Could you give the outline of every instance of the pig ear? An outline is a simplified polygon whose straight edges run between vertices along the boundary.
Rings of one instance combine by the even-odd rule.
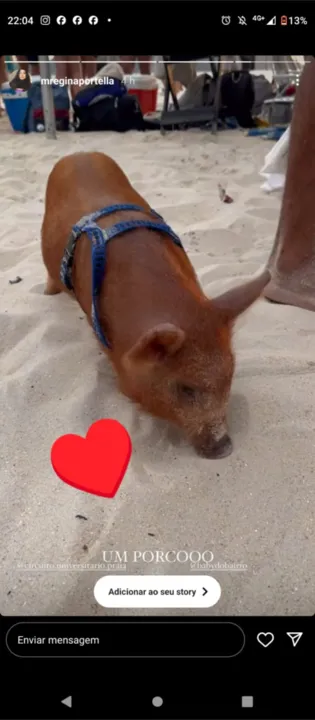
[[[247,283],[232,289],[223,294],[212,301],[212,305],[222,312],[228,319],[232,321],[246,310],[258,299],[267,283],[270,281],[270,272],[266,269],[257,277]]]
[[[124,357],[123,362],[128,365],[131,363],[142,362],[154,363],[164,359],[168,356],[174,355],[182,346],[185,340],[185,332],[178,327],[172,324],[161,324],[146,332]]]

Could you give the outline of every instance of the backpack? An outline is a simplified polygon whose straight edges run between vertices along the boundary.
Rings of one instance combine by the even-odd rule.
[[[234,117],[242,128],[250,128],[256,126],[252,117],[252,111],[255,100],[255,89],[252,75],[247,71],[241,71],[237,70],[226,73],[221,78],[221,94],[220,111],[219,115],[222,120],[229,117]]]
[[[126,85],[120,79],[104,76],[106,77],[99,78],[97,82],[91,82],[89,85],[78,92],[72,105],[76,107],[86,107],[94,103],[107,96],[121,97],[127,93]]]
[[[142,114],[138,100],[135,95],[128,95],[126,87],[122,81],[111,78],[107,78],[107,80],[114,80],[113,84],[96,84],[84,89],[78,93],[72,103],[74,114],[74,127],[76,131],[97,131],[108,130],[120,132],[125,132],[132,129],[144,130],[146,126]]]
[[[25,133],[41,130],[43,130],[45,125],[43,108],[42,104],[41,81],[34,81],[28,91],[28,106],[25,117],[23,129]],[[52,83],[51,86],[53,94],[53,98],[55,113],[56,130],[69,130],[69,117],[70,103],[67,88]]]

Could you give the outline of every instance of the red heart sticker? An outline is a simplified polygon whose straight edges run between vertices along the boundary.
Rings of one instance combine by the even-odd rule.
[[[51,449],[51,463],[54,470],[60,479],[77,489],[100,496],[111,498],[115,496],[126,472],[132,452],[132,446],[130,437],[127,431],[118,421],[111,419],[102,419],[92,424],[85,438],[74,434],[63,435],[56,440]]]

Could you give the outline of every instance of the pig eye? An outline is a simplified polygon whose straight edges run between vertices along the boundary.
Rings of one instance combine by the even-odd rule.
[[[190,386],[183,384],[177,384],[177,392],[180,397],[185,400],[190,401],[194,400],[196,396],[196,389]]]

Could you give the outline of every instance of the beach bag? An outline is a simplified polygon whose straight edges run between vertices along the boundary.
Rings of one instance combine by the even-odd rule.
[[[24,123],[24,132],[43,131],[45,127],[44,115],[42,103],[41,85],[41,81],[34,81],[28,91],[28,100],[29,102]],[[52,82],[51,86],[53,94],[53,98],[55,114],[56,129],[59,131],[65,131],[69,129],[69,116],[70,104],[69,100],[68,89]]]
[[[252,115],[252,111],[255,100],[255,91],[253,78],[249,72],[237,70],[226,73],[221,78],[221,89],[220,118],[223,120],[229,117],[234,117],[242,128],[250,128],[255,126]]]
[[[125,132],[132,129],[145,130],[145,124],[137,97],[138,96],[128,94],[126,88],[120,80],[116,80],[114,85],[98,85],[84,89],[78,93],[73,101],[74,121],[74,127],[76,131],[102,131],[106,130],[120,132]]]

